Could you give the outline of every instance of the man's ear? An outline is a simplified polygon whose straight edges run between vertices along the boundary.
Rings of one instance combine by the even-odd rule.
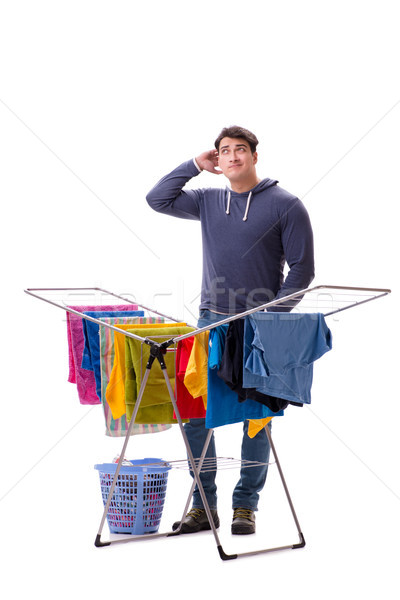
[[[258,160],[258,156],[257,152],[254,152],[253,155],[253,162],[254,166],[256,164]]]

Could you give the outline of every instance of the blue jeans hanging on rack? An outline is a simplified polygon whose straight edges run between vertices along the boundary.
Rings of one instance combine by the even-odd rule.
[[[240,478],[234,489],[232,497],[232,508],[246,508],[256,512],[258,506],[259,492],[263,489],[267,476],[268,464],[252,467],[242,467],[240,471]],[[243,434],[241,452],[241,460],[246,461],[258,461],[264,463],[269,463],[270,445],[265,430],[261,430],[254,438],[250,438],[247,433],[249,421],[245,421],[243,427]],[[205,419],[191,419],[184,427],[194,458],[200,457],[209,431],[205,427]],[[211,509],[217,508],[217,487],[215,481],[217,471],[208,471],[200,474],[202,483],[207,500]],[[199,328],[214,324],[227,316],[206,310],[202,310],[197,324]],[[207,458],[216,458],[215,438],[213,432],[206,455]],[[193,508],[204,508],[197,485],[193,494]]]

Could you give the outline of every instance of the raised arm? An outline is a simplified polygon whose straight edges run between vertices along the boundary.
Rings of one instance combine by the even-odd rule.
[[[146,196],[146,200],[151,207],[158,212],[181,218],[196,220],[200,219],[200,210],[203,194],[203,190],[182,190],[187,182],[204,170],[217,174],[222,173],[215,168],[218,163],[218,156],[216,150],[211,150],[201,154],[193,160],[190,160],[182,164],[160,180]]]
[[[223,171],[215,169],[218,165],[218,154],[217,150],[210,150],[204,152],[197,157],[196,157],[195,161],[198,166],[201,170],[205,170],[211,173],[219,175]]]

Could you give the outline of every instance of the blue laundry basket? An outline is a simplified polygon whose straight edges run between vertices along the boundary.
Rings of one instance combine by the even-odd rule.
[[[151,458],[146,458],[139,460],[131,460],[132,466],[121,466],[107,515],[108,524],[111,533],[127,533],[138,535],[157,532],[160,524],[166,495],[168,472],[171,468],[163,459]],[[103,504],[106,504],[109,493],[117,467],[116,463],[95,464],[95,469],[99,471],[100,482]]]

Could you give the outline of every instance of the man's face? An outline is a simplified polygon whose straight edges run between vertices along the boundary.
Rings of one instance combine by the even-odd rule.
[[[235,182],[244,181],[250,178],[254,178],[256,174],[255,166],[257,162],[257,153],[252,153],[249,145],[247,141],[241,138],[232,138],[226,137],[221,140],[219,148],[218,163],[220,168],[225,176],[231,181]]]

